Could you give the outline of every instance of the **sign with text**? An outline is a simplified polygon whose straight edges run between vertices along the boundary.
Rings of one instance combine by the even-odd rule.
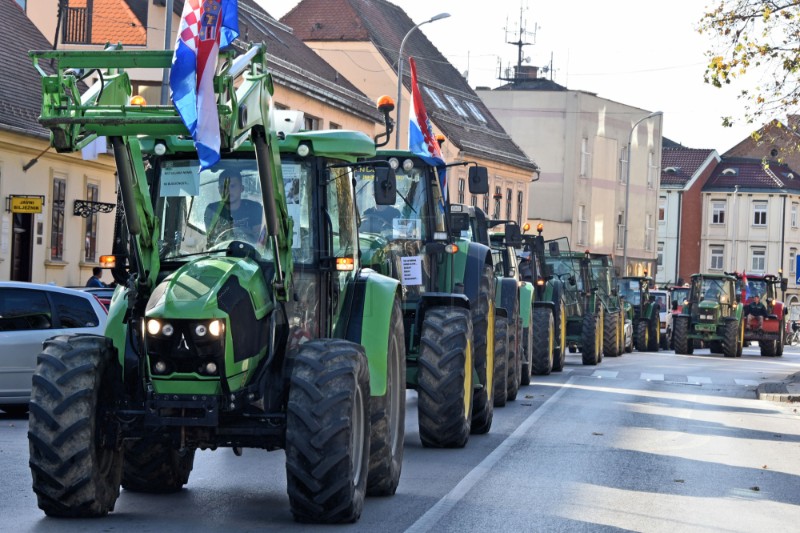
[[[42,209],[44,200],[43,196],[10,196],[10,209],[12,213],[42,213]]]

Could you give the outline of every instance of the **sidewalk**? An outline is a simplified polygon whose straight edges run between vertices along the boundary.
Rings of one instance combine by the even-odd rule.
[[[791,403],[796,402],[800,402],[800,372],[790,375],[786,380],[779,382],[767,382],[760,384],[757,388],[757,393],[760,400]]]

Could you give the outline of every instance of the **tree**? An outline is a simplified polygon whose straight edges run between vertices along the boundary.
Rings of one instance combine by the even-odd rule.
[[[766,122],[775,117],[796,114],[800,100],[800,0],[773,1],[765,0],[719,0],[717,7],[705,13],[700,21],[699,32],[713,38],[712,49],[706,52],[709,62],[705,74],[705,81],[717,87],[722,87],[745,78],[757,81],[752,87],[742,89],[738,97],[744,101],[744,119],[749,123]],[[722,125],[729,126],[736,120],[731,116],[724,116]]]

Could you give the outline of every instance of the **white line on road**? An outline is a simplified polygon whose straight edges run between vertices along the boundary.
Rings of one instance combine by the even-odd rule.
[[[641,379],[651,381],[664,381],[664,374],[650,373],[641,373]]]
[[[620,372],[614,371],[597,370],[592,373],[592,377],[603,378],[610,378],[612,379],[617,377],[619,373]]]
[[[512,449],[544,414],[549,411],[559,398],[571,387],[575,378],[571,377],[560,389],[518,426],[516,430],[478,464],[448,493],[411,525],[405,532],[426,532],[432,530],[434,525],[446,515],[485,475],[491,471],[492,467]]]
[[[735,383],[739,385],[746,386],[757,386],[759,385],[759,381],[754,380],[742,379],[734,379]]]
[[[689,383],[700,384],[711,384],[712,382],[711,378],[707,377],[691,376],[687,376],[687,382]]]

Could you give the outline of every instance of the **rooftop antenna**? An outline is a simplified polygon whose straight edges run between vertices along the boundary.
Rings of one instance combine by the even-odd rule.
[[[538,24],[534,24],[534,30],[529,32],[526,28],[526,23],[523,16],[524,12],[528,10],[527,4],[523,6],[521,2],[520,8],[519,23],[518,29],[511,33],[514,40],[509,40],[509,28],[507,19],[505,30],[507,43],[517,47],[517,63],[512,75],[510,67],[506,69],[505,76],[500,72],[498,78],[505,81],[509,81],[513,82],[518,81],[522,68],[524,62],[531,62],[530,57],[524,57],[523,47],[535,44],[536,34],[538,28]],[[531,37],[532,43],[526,40]]]

